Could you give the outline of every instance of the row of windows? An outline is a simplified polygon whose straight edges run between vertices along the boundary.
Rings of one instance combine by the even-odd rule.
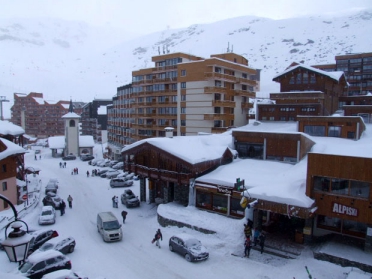
[[[302,73],[298,73],[294,76],[291,76],[289,83],[290,84],[308,84],[308,83],[312,84],[316,83],[316,78],[315,74]]]
[[[350,180],[344,179],[334,178],[315,176],[313,178],[314,191],[319,191],[342,195],[364,198],[368,199],[370,195],[370,183],[361,181]]]
[[[285,107],[287,108],[282,107],[281,109],[280,107],[280,111],[288,111],[286,112],[292,111],[290,112],[295,111],[295,108],[291,108]]]
[[[178,57],[180,58],[165,59],[167,60],[157,62],[156,64],[158,67],[171,66],[177,65],[178,63],[182,63],[182,58]]]
[[[282,107],[278,109],[282,112],[286,111],[287,112],[292,112],[296,111],[296,109],[292,107]],[[304,107],[300,109],[302,110],[300,111],[305,112],[315,112],[316,110],[316,108],[312,107]],[[262,111],[266,111],[273,112],[276,110],[274,107],[264,108],[266,107],[262,108]]]

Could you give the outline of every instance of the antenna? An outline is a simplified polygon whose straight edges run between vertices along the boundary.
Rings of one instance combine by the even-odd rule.
[[[168,46],[167,44],[166,49],[167,53],[171,53],[170,52],[168,48]]]
[[[158,46],[158,55],[160,55],[160,46]]]
[[[229,42],[228,41],[227,53],[230,52],[229,46]]]
[[[233,53],[233,44],[231,48],[231,53]]]
[[[163,44],[163,54],[165,54],[165,46]]]

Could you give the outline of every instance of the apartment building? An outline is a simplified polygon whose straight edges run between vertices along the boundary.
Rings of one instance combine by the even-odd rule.
[[[281,121],[296,121],[298,115],[315,116],[324,116],[331,115],[339,109],[339,99],[347,90],[347,84],[345,76],[342,71],[324,71],[317,68],[305,65],[301,63],[292,63],[286,70],[273,78],[273,81],[280,83],[280,93],[270,93],[270,99],[273,103],[259,104],[257,108],[256,120]]]
[[[88,103],[83,106],[81,116],[81,135],[92,135],[95,142],[102,142],[102,136],[107,130],[107,105],[112,104],[112,99],[94,99],[93,101]]]
[[[53,102],[44,100],[42,93],[36,93],[32,92],[28,94],[18,93],[14,93],[14,103],[11,109],[11,122],[22,127],[27,135],[40,138],[45,138],[51,136],[64,135],[64,122],[62,118],[68,111],[70,101],[61,101]],[[81,114],[84,103],[80,102],[73,102],[74,110],[77,114]]]

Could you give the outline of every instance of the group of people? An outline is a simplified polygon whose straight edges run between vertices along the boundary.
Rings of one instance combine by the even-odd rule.
[[[78,168],[76,167],[77,168],[73,168],[71,172],[72,175],[77,175],[78,173]]]
[[[118,208],[118,196],[114,195],[112,198],[113,206],[114,208]]]
[[[59,164],[60,168],[66,168],[67,163],[65,162],[60,162]]]
[[[63,216],[65,213],[66,204],[63,199],[60,204],[60,208],[59,206],[60,212],[60,216]],[[72,208],[72,203],[73,199],[70,194],[67,199],[69,206],[69,208]]]
[[[244,255],[245,257],[249,257],[252,246],[254,246],[259,245],[261,254],[263,253],[264,249],[265,241],[266,237],[265,232],[261,231],[260,231],[258,227],[255,227],[253,237],[253,244],[252,241],[252,226],[253,222],[248,221],[248,223],[244,225],[245,242],[244,245],[245,249],[244,250]]]

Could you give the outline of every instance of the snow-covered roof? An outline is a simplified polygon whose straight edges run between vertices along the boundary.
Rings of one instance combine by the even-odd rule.
[[[43,98],[37,97],[32,97],[38,104],[43,105],[45,102]]]
[[[233,148],[231,134],[220,134],[218,135],[187,136],[179,136],[171,138],[151,138],[142,140],[134,143],[123,148],[122,152],[129,150],[146,142],[178,157],[183,160],[193,164],[199,163],[205,161],[221,158],[226,149],[229,147]],[[183,146],[186,148],[179,148]]]
[[[61,103],[63,104],[61,104],[63,108],[68,109],[69,108],[69,104]]]
[[[25,133],[25,131],[23,128],[8,121],[4,121],[0,120],[0,134],[5,135],[11,135],[15,136],[17,135],[21,135]]]
[[[25,149],[14,143],[6,139],[2,138],[0,138],[0,139],[6,147],[7,148],[3,151],[0,151],[0,160],[2,160],[8,157],[20,154],[23,154],[27,152]]]
[[[73,118],[81,118],[80,116],[73,112],[68,112],[68,113],[62,116],[62,118],[66,119]],[[65,105],[67,106],[68,109],[69,107],[69,105]]]
[[[321,70],[314,67],[303,65],[305,64],[300,64],[290,67],[283,72],[278,74],[279,75],[274,76],[272,80],[274,80],[279,77],[298,68],[303,68],[313,72],[319,73],[319,74],[327,76],[334,80],[339,81],[340,79],[344,74],[344,72],[342,71],[336,71],[330,72]]]
[[[48,140],[49,147],[52,149],[61,149],[65,148],[65,136],[56,136],[52,137],[49,137]],[[81,136],[80,134],[79,139],[79,147],[93,147],[94,145],[94,141],[93,136],[87,135]]]
[[[100,115],[106,115],[107,113],[107,106],[103,106],[101,105],[97,110],[97,114]]]

